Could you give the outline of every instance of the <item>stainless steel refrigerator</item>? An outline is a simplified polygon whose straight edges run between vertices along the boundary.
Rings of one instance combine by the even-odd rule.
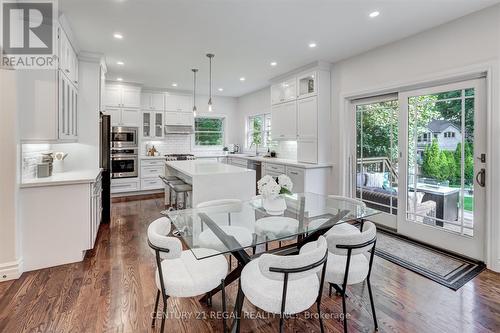
[[[111,179],[111,157],[110,153],[111,147],[111,116],[105,115],[101,111],[100,116],[100,151],[99,160],[100,168],[102,168],[102,223],[109,223],[111,214],[111,197],[110,193]]]

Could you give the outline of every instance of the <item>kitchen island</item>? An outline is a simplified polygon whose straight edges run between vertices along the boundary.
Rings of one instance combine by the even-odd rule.
[[[167,161],[165,170],[166,176],[175,176],[192,185],[191,205],[194,207],[201,202],[220,199],[234,199],[249,200],[255,195],[256,171],[240,167],[211,161],[195,160],[188,160],[186,161]]]

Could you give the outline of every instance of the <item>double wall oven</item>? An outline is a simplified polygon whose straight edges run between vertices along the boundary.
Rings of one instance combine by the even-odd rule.
[[[112,128],[111,139],[111,174],[112,178],[125,178],[138,177],[138,170],[139,166],[138,155],[138,127],[121,127],[117,126]]]

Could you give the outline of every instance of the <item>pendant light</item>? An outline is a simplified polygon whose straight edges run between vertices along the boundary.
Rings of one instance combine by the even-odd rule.
[[[205,55],[209,58],[209,94],[208,107],[208,111],[211,112],[212,110],[212,59],[213,59],[215,55],[210,53]]]
[[[192,112],[193,110],[193,116],[196,117],[197,110],[196,105],[196,76],[198,71],[199,70],[194,68],[192,69],[193,75],[193,107]]]

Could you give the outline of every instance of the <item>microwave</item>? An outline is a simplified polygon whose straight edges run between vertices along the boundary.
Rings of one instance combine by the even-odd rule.
[[[131,127],[113,126],[111,133],[111,146],[116,148],[129,147],[138,147],[138,127]]]

